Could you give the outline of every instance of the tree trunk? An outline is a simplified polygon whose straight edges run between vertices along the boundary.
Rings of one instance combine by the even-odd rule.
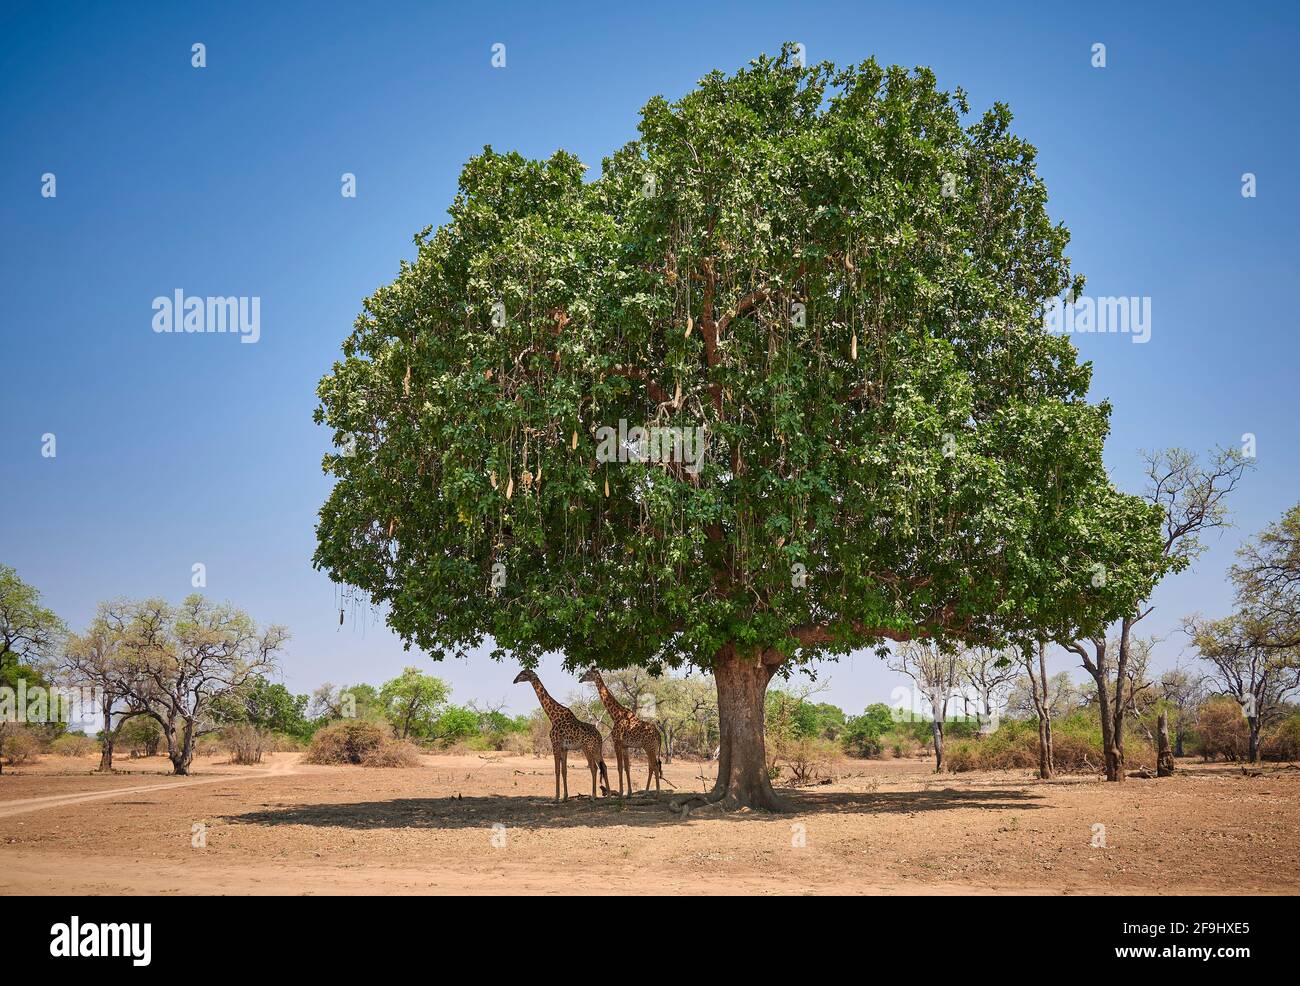
[[[764,664],[757,658],[740,658],[729,645],[720,653],[713,669],[717,691],[720,730],[717,779],[713,788],[707,795],[695,795],[674,800],[674,809],[687,811],[700,805],[719,804],[726,809],[749,808],[776,812],[785,810],[786,806],[776,795],[772,787],[765,754],[764,731],[765,693],[776,667]]]
[[[177,728],[173,725],[166,730],[169,758],[173,765],[174,774],[181,776],[188,775],[193,753],[193,722],[185,722],[185,738],[178,745]]]
[[[1157,731],[1158,741],[1157,777],[1171,777],[1174,772],[1174,761],[1170,746],[1168,723],[1168,717],[1166,712],[1160,712],[1158,719],[1158,727]]]
[[[1124,723],[1127,702],[1124,691],[1127,672],[1132,622],[1131,618],[1125,618],[1121,623],[1121,629],[1117,659],[1114,702],[1111,710],[1112,718],[1111,741],[1107,753],[1107,781],[1123,782],[1125,778]]]
[[[1260,720],[1257,716],[1255,717],[1248,717],[1249,729],[1249,756],[1251,765],[1259,763],[1261,725]]]
[[[113,700],[105,689],[104,698],[101,707],[103,718],[101,749],[101,758],[98,770],[102,772],[111,772],[113,768],[113,760],[116,732],[112,727],[112,714]]]
[[[1122,760],[1117,756],[1113,736],[1113,720],[1111,714],[1111,701],[1106,672],[1103,667],[1098,674],[1092,674],[1097,685],[1102,744],[1104,760],[1105,776],[1108,781],[1122,781]]]
[[[938,773],[942,771],[943,757],[943,723],[941,718],[937,717],[932,720],[932,731],[935,750],[936,762],[935,772]]]
[[[1030,679],[1039,720],[1039,775],[1041,779],[1048,780],[1054,776],[1054,762],[1050,714],[1051,710],[1049,688],[1046,664],[1046,642],[1039,642],[1038,649],[1039,675],[1041,682],[1041,697],[1038,683],[1034,681],[1032,661],[1029,666]]]

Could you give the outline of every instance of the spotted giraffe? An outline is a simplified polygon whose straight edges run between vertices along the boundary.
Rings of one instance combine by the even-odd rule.
[[[606,795],[609,791],[607,770],[602,754],[603,741],[596,727],[577,718],[571,710],[554,700],[545,689],[535,672],[526,669],[520,672],[514,680],[515,684],[527,681],[532,684],[541,705],[551,723],[550,737],[555,767],[556,801],[561,801],[561,777],[563,777],[563,800],[568,801],[567,772],[568,751],[581,750],[586,757],[592,777],[592,798],[597,797],[597,771],[602,779],[602,789]]]
[[[601,699],[609,713],[612,725],[611,736],[616,752],[620,796],[623,791],[623,776],[626,771],[629,795],[634,792],[628,748],[638,748],[643,750],[647,756],[649,768],[645,789],[649,790],[651,779],[655,782],[656,791],[661,790],[662,764],[659,756],[660,748],[660,736],[655,726],[619,703],[606,686],[598,670],[593,666],[579,680],[595,684]]]

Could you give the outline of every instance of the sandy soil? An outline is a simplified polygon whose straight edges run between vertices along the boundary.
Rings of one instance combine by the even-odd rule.
[[[1245,776],[1240,768],[1184,762],[1175,778],[1111,784],[1084,777],[1043,783],[1022,772],[935,776],[925,761],[844,761],[831,785],[783,791],[794,809],[782,816],[700,810],[683,819],[665,807],[670,794],[554,803],[550,760],[499,755],[426,756],[420,768],[397,770],[312,766],[282,752],[256,768],[200,759],[191,778],[169,777],[166,758],[121,762],[125,772],[106,777],[91,773],[96,761],[53,758],[0,775],[0,894],[184,894],[655,893],[1294,894],[1300,891],[1300,769],[1266,769],[1262,776]],[[710,782],[712,765],[667,764],[665,776],[681,790],[700,790]],[[573,793],[590,775],[575,760],[568,774]],[[195,826],[201,824],[204,846],[193,846]]]

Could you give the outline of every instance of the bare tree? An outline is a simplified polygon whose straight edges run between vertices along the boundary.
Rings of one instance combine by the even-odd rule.
[[[1174,573],[1184,570],[1205,549],[1200,535],[1228,525],[1225,498],[1235,489],[1250,463],[1234,450],[1217,450],[1205,466],[1200,465],[1195,455],[1179,448],[1160,452],[1144,453],[1148,484],[1144,496],[1163,513],[1165,572]],[[1082,665],[1096,683],[1107,781],[1124,781],[1124,716],[1133,703],[1126,691],[1131,681],[1128,667],[1132,652],[1132,629],[1153,610],[1142,602],[1134,612],[1120,621],[1118,636],[1109,643],[1104,635],[1060,643],[1081,658]]]
[[[1024,647],[1018,656],[1029,682],[1032,702],[1037,720],[1038,730],[1039,778],[1046,780],[1055,776],[1051,726],[1052,721],[1051,682],[1047,675],[1046,655],[1047,643],[1040,640],[1034,648]]]
[[[1252,763],[1258,762],[1261,733],[1265,727],[1286,716],[1286,702],[1300,690],[1300,653],[1296,648],[1280,649],[1262,641],[1258,626],[1245,614],[1237,614],[1222,620],[1205,622],[1192,618],[1185,623],[1202,657],[1212,668],[1210,677],[1218,693],[1233,697],[1241,707],[1249,725],[1249,755]]]
[[[96,693],[102,722],[100,771],[111,772],[116,741],[124,724],[134,717],[145,714],[145,709],[132,699],[132,692],[124,684],[132,671],[123,654],[122,642],[130,612],[129,604],[102,603],[99,607],[96,616],[85,633],[69,635],[57,668],[60,676],[72,686],[91,689]]]
[[[982,724],[996,720],[1005,708],[1010,684],[1017,674],[1016,652],[1011,650],[1000,650],[988,647],[975,647],[962,652],[959,670],[960,679],[974,698]]]
[[[1197,710],[1206,697],[1204,676],[1193,673],[1181,667],[1177,667],[1162,674],[1159,685],[1163,698],[1172,710],[1173,752],[1175,757],[1185,757],[1185,744]]]
[[[252,676],[274,671],[276,656],[290,637],[285,627],[274,625],[260,630],[248,615],[228,604],[213,604],[194,594],[176,608],[159,599],[124,604],[124,628],[122,638],[123,672],[117,682],[129,700],[160,724],[175,774],[188,774],[198,736],[217,728],[210,715],[214,699],[243,687]]]
[[[936,772],[942,770],[944,722],[948,701],[958,687],[962,657],[959,652],[946,649],[938,643],[913,641],[901,644],[886,661],[888,668],[911,678],[931,709],[931,725],[936,757]]]

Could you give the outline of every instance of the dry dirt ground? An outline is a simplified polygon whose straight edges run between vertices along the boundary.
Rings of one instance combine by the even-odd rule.
[[[414,770],[311,766],[284,752],[253,768],[201,758],[191,779],[168,777],[166,758],[120,762],[123,772],[107,777],[91,773],[96,761],[52,757],[0,775],[0,894],[476,894],[659,893],[1289,894],[1300,892],[1300,770],[1283,767],[1246,777],[1240,768],[1184,762],[1175,778],[1108,784],[1087,777],[1040,783],[1024,771],[934,776],[927,761],[844,761],[833,784],[783,792],[793,809],[782,816],[700,810],[684,819],[668,810],[664,794],[555,804],[550,759],[497,755],[427,755]],[[700,790],[709,783],[713,766],[674,762],[664,772],[679,790]],[[580,791],[591,775],[575,759],[569,771],[570,792]],[[644,783],[644,762],[633,773]]]

